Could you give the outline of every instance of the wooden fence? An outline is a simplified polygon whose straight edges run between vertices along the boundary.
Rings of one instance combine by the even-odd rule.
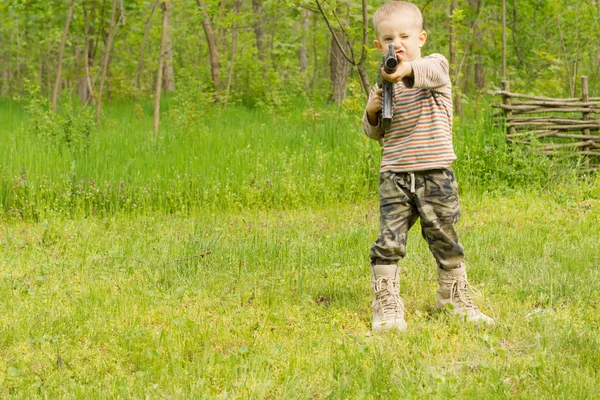
[[[584,157],[584,165],[585,169],[600,170],[600,164],[600,103],[600,97],[589,98],[588,77],[582,77],[581,84],[582,96],[578,98],[552,98],[512,93],[509,81],[502,81],[502,90],[495,93],[502,96],[502,104],[495,104],[491,106],[503,110],[497,115],[504,116],[507,130],[507,141],[533,146],[542,154],[550,156],[577,155]]]

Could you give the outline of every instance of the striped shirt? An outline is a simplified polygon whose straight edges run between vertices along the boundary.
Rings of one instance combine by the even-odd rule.
[[[385,135],[380,120],[377,126],[372,126],[368,121],[366,111],[363,117],[362,125],[365,133],[370,139],[379,140],[383,137],[384,146],[380,171],[406,172],[448,168],[456,158],[452,144],[452,120],[453,112],[449,64],[446,58],[440,54],[433,54],[412,62],[413,76],[395,84],[392,125],[390,130]],[[377,89],[376,85],[371,91],[371,95]]]

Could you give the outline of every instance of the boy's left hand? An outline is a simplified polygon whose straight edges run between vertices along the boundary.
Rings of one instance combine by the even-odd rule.
[[[396,70],[393,74],[388,74],[381,68],[382,77],[388,81],[393,83],[397,83],[407,76],[411,76],[413,72],[411,62],[403,62],[399,57],[399,62],[398,66]]]

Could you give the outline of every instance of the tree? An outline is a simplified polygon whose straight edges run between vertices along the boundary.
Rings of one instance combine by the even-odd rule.
[[[343,54],[348,51],[348,46],[345,40],[341,27],[333,29],[332,35],[336,37],[332,37],[330,46],[331,50],[330,63],[330,76],[331,88],[330,101],[339,104],[346,98],[346,89],[349,71],[349,61],[345,58]],[[340,11],[338,8],[335,13],[340,15]]]
[[[254,12],[256,21],[254,25],[254,30],[256,41],[257,56],[260,61],[263,62],[265,61],[264,35],[263,22],[263,5],[262,0],[252,0],[252,5]]]
[[[57,68],[56,79],[53,92],[52,101],[52,112],[56,114],[56,106],[58,94],[61,84],[62,63],[65,45],[70,24],[73,12],[74,0],[71,0],[69,4],[65,25],[62,37],[61,42],[60,48],[58,56]]]
[[[453,100],[454,112],[459,116],[462,112],[462,106],[460,92],[460,69],[457,64],[456,45],[457,38],[456,37],[456,31],[457,21],[455,17],[455,13],[458,8],[458,0],[452,0],[450,8],[450,16],[451,20],[449,34],[450,72],[450,76],[453,80]]]
[[[156,8],[160,3],[160,0],[157,0],[152,3],[151,9],[145,23],[145,27],[143,37],[141,43],[140,50],[140,54],[137,65],[134,80],[137,89],[140,89],[140,75],[142,71],[143,67],[144,53],[148,38],[148,34],[150,29],[153,15]]]
[[[163,13],[161,41],[159,57],[158,56],[159,61],[156,81],[155,90],[154,116],[153,123],[154,133],[159,131],[161,89],[163,85],[163,75],[165,59],[165,55],[167,50],[166,48],[168,41],[170,25],[169,20],[169,6],[167,0],[161,0],[161,8]]]
[[[220,90],[220,70],[219,57],[217,45],[213,31],[211,20],[206,10],[206,5],[201,0],[197,0],[197,4],[200,10],[202,17],[202,25],[205,35],[209,50],[211,75],[213,82],[214,89],[217,94]]]
[[[358,62],[356,61],[351,41],[348,35],[344,34],[344,38],[345,44],[342,43],[332,25],[319,0],[315,0],[319,10],[325,21],[329,30],[332,35],[332,39],[340,52],[347,61],[357,69],[359,81],[367,97],[370,91],[368,77],[365,70],[366,53],[368,37],[368,26],[367,7],[366,0],[362,0],[362,43],[361,56]],[[348,49],[350,54],[349,56],[345,50],[346,46]],[[338,24],[343,33],[342,28],[338,20]]]
[[[116,10],[117,0],[113,0],[111,12],[111,16],[108,37],[103,55],[102,72],[98,93],[98,97],[96,107],[96,121],[99,121],[100,117],[103,91],[107,73],[109,64],[110,54],[115,33],[116,29]]]
[[[226,106],[227,105],[229,98],[233,74],[235,63],[235,59],[237,44],[238,35],[237,34],[237,22],[236,18],[239,11],[240,5],[240,0],[234,0],[234,8],[233,12],[234,14],[234,18],[232,22],[232,34],[231,53],[229,69],[228,74],[227,83],[224,102]]]
[[[171,13],[165,4],[165,9],[163,9],[163,29],[164,41],[165,39],[164,47],[161,52],[161,56],[164,60],[163,67],[163,88],[166,93],[175,90],[175,80],[173,66],[173,50],[171,30]]]

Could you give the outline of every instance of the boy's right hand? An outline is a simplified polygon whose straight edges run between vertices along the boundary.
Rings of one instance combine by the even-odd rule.
[[[374,92],[372,93],[368,101],[366,108],[367,117],[369,122],[372,126],[377,126],[379,122],[378,119],[378,114],[382,109],[382,97],[383,89],[379,88]]]

